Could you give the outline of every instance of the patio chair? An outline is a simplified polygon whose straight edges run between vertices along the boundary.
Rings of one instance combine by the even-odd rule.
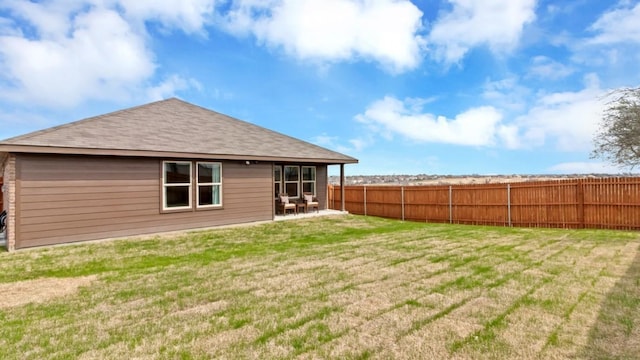
[[[286,194],[280,194],[277,201],[276,205],[278,212],[282,213],[283,215],[287,215],[287,210],[292,210],[293,214],[297,214],[297,208],[295,203],[289,201],[289,196]]]
[[[304,201],[306,205],[306,209],[308,213],[312,208],[316,207],[315,208],[318,213],[319,211],[319,203],[316,197],[314,197],[312,193],[303,193]]]
[[[0,214],[0,233],[1,233],[5,230],[7,214],[6,210],[3,210]]]

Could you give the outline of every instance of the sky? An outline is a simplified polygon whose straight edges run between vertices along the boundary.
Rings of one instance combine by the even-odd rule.
[[[590,157],[595,135],[611,90],[640,85],[640,0],[576,0],[568,1],[512,0],[61,0],[52,1],[0,0],[0,139],[167,98],[174,97],[358,158],[359,164],[345,166],[346,175],[444,174],[450,175],[615,173],[630,172]]]

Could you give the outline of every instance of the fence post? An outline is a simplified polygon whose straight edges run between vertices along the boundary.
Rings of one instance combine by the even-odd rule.
[[[366,185],[363,186],[364,192],[364,215],[367,216],[367,189]]]
[[[584,194],[583,181],[580,179],[578,179],[577,184],[577,205],[578,227],[580,228],[584,228],[585,226],[584,215]]]
[[[404,199],[404,186],[401,186],[401,197],[402,215],[402,221],[406,220],[405,219]]]
[[[511,227],[512,227],[511,211],[511,189],[510,184],[507,184],[507,201],[508,219],[508,226]]]
[[[452,222],[452,187],[450,184],[449,189],[449,218],[451,224]]]

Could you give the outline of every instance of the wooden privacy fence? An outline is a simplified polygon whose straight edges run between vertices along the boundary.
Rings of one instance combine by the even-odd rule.
[[[625,178],[607,178],[528,182],[508,184],[450,185],[424,186],[345,186],[345,209],[351,213],[414,221],[490,225],[533,227],[631,229],[640,230],[640,178],[634,177]],[[340,186],[328,185],[329,207],[333,209],[340,209],[341,197]]]

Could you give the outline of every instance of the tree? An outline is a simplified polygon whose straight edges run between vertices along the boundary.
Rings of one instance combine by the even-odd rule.
[[[640,165],[640,87],[638,88],[626,88],[616,90],[609,94],[610,100],[605,108],[599,130],[594,137],[594,149],[591,154],[591,158],[600,158],[610,162],[620,167],[629,167],[632,169],[636,166]]]

